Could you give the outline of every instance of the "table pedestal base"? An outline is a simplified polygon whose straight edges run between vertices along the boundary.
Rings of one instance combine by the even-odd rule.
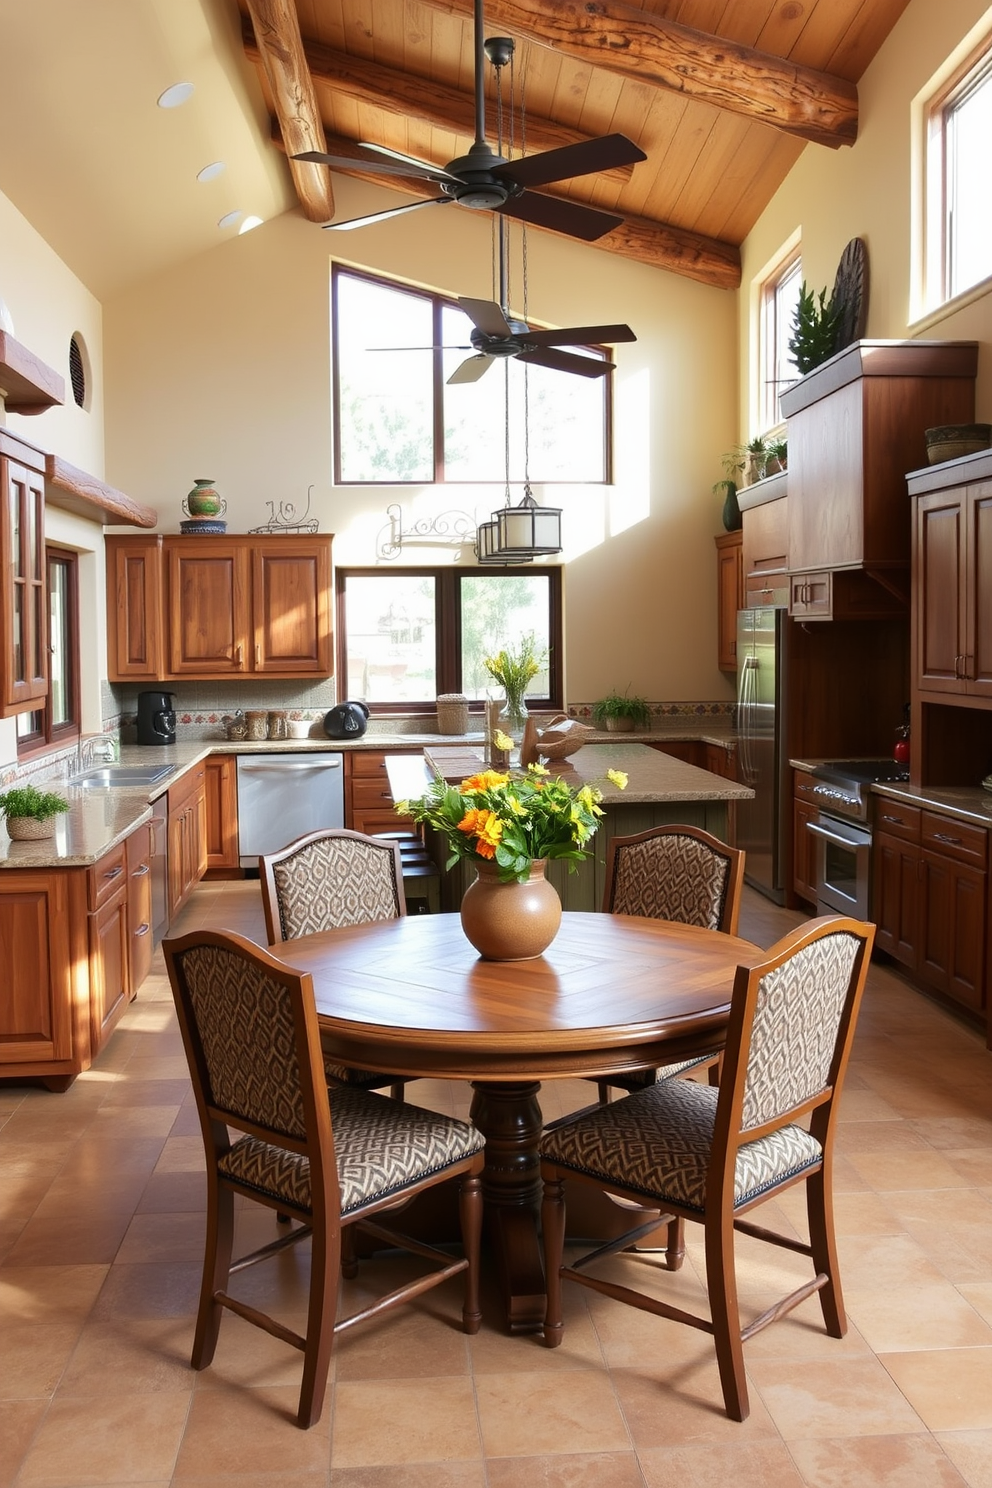
[[[487,1219],[487,1232],[496,1263],[507,1325],[511,1332],[535,1332],[543,1326],[546,1302],[543,1264],[538,1228],[541,1188],[538,1144],[542,1129],[542,1116],[538,1102],[539,1082],[501,1083],[473,1082],[472,1121],[486,1138],[486,1154],[482,1182]]]

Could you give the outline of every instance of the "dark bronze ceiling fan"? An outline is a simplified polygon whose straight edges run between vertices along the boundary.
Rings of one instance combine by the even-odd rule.
[[[541,195],[535,188],[645,160],[645,152],[619,132],[509,161],[493,150],[485,139],[484,55],[482,0],[474,0],[475,98],[475,139],[468,153],[442,167],[366,142],[359,146],[370,153],[360,159],[362,169],[384,176],[406,177],[431,182],[439,188],[441,195],[347,221],[324,224],[335,231],[353,229],[426,207],[453,203],[474,210],[487,210],[592,243],[622,223],[622,216],[572,201]],[[345,170],[355,170],[357,159],[310,151],[292,157]]]

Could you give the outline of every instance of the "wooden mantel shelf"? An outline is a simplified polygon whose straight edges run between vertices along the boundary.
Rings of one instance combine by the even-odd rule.
[[[5,331],[0,330],[0,404],[5,404],[7,411],[20,414],[37,414],[54,405],[65,404],[65,381],[60,375]]]
[[[89,520],[98,520],[104,525],[128,525],[144,528],[154,528],[158,521],[158,511],[135,501],[122,492],[73,466],[56,455],[47,454],[45,458],[46,476],[46,503],[69,510]]]

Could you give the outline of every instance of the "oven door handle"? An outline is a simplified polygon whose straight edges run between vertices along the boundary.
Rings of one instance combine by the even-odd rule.
[[[849,837],[833,832],[816,822],[807,822],[807,828],[811,833],[838,846],[852,850],[869,847],[871,843],[870,834],[864,833]]]

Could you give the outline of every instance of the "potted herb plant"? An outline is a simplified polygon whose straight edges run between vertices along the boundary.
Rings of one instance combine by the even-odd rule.
[[[593,704],[592,714],[594,722],[611,732],[630,732],[640,725],[648,726],[650,719],[650,711],[646,701],[643,697],[625,692],[621,694],[615,692],[605,696]]]
[[[818,296],[802,281],[799,300],[793,318],[792,335],[787,346],[801,376],[813,370],[830,357],[835,352],[842,311],[832,293],[828,301],[826,288],[820,289]]]
[[[56,817],[69,809],[69,802],[57,793],[39,790],[31,785],[12,788],[0,795],[0,811],[6,819],[8,834],[12,840],[29,840],[46,838],[54,834]]]
[[[785,438],[767,441],[767,456],[766,471],[767,475],[778,473],[787,469],[787,442]]]

